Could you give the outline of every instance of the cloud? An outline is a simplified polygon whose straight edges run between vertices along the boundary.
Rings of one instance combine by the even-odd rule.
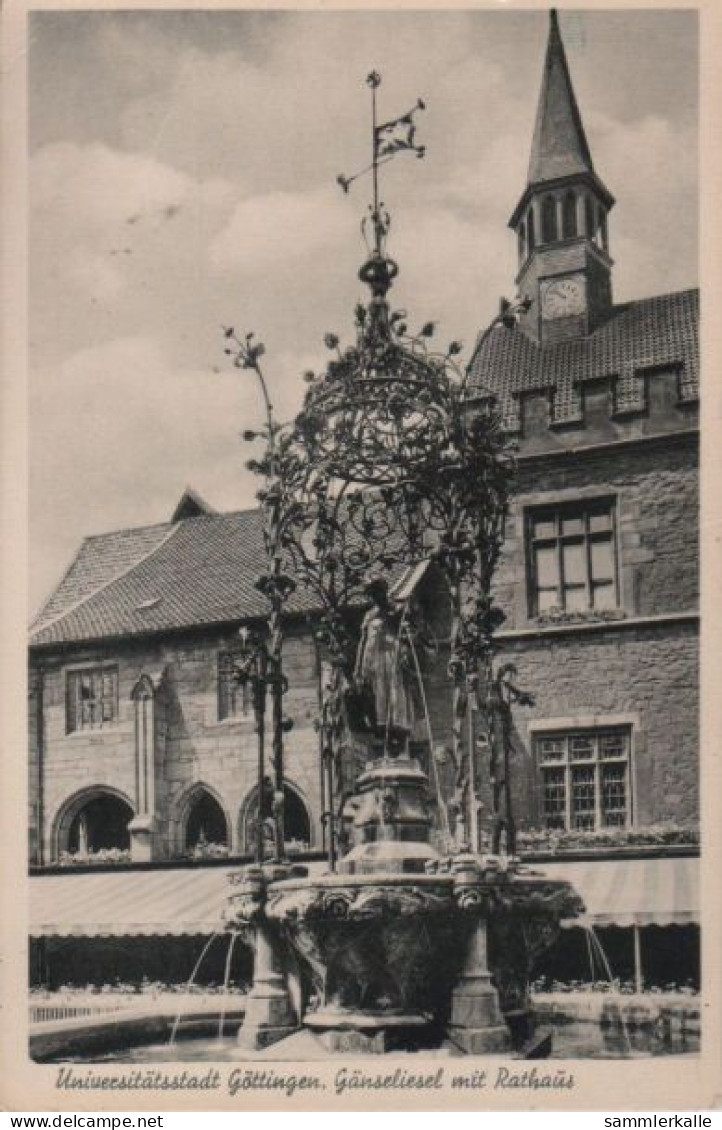
[[[401,157],[383,170],[382,190],[394,220],[388,249],[402,268],[390,301],[408,309],[412,326],[436,319],[440,340],[463,339],[468,355],[476,335],[495,313],[500,293],[512,297],[517,252],[506,221],[524,186],[547,22],[543,12],[212,11],[35,13],[30,47],[34,154],[31,163],[31,353],[35,366],[31,418],[34,568],[48,586],[85,532],[165,518],[188,480],[219,507],[243,505],[252,498],[236,433],[258,420],[258,399],[252,385],[224,367],[221,323],[256,332],[266,342],[269,380],[281,417],[292,415],[303,392],[299,374],[324,362],[323,335],[328,329],[352,339],[352,305],[366,294],[355,273],[365,253],[357,228],[369,200],[369,180],[358,182],[346,198],[334,182],[339,171],[350,175],[369,161],[369,106],[364,77],[372,65],[384,74],[380,95],[383,113],[403,112],[420,95],[428,103],[419,126],[428,152],[423,162]],[[650,35],[668,13],[582,15],[576,32],[568,18],[570,62],[596,166],[618,201],[609,223],[616,295],[622,300],[694,283],[696,235],[696,136],[691,132],[695,85],[687,33]]]
[[[40,213],[51,209],[57,218],[71,219],[74,228],[106,229],[135,217],[148,220],[169,206],[180,206],[195,186],[191,178],[146,154],[122,152],[101,144],[80,145],[66,142],[48,145],[39,150],[32,159],[30,176],[33,193],[33,206]]]
[[[273,192],[239,201],[226,225],[212,240],[208,252],[211,265],[217,269],[238,269],[247,272],[268,272],[289,261],[307,259],[307,270],[313,273],[315,264],[309,257],[319,252],[324,252],[348,236],[350,213],[341,200],[337,186],[319,188],[307,193]]]
[[[31,564],[32,590],[37,599],[57,578],[61,560],[68,560],[85,534],[157,522],[168,516],[186,484],[191,483],[215,505],[231,509],[253,504],[255,485],[242,468],[245,457],[238,432],[260,414],[257,392],[247,374],[222,368],[217,372],[177,368],[159,343],[146,338],[125,338],[81,351],[56,365],[31,374],[30,504],[33,557]]]
[[[602,114],[590,115],[595,141],[595,165],[605,182],[618,198],[610,219],[610,248],[616,264],[614,274],[615,292],[625,299],[684,288],[695,284],[697,273],[697,168],[698,138],[696,128],[650,114],[624,125]],[[629,176],[630,161],[634,168],[634,177]],[[619,184],[624,185],[624,192],[614,191]]]
[[[209,242],[225,221],[241,189],[219,178],[196,179],[145,154],[124,152],[98,143],[83,144],[67,142],[44,146],[32,157],[30,175],[32,192],[30,292],[34,355],[40,360],[77,353],[81,348],[119,337],[147,333],[157,337],[162,326],[169,337],[177,332],[172,322],[187,323],[192,290],[198,300],[198,266],[205,261]]]

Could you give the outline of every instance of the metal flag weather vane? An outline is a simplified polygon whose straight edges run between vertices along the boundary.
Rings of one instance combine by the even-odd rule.
[[[374,230],[374,250],[381,255],[383,241],[388,231],[390,218],[379,198],[378,172],[380,165],[387,163],[400,153],[410,152],[423,159],[426,147],[415,142],[416,128],[415,115],[425,108],[425,103],[419,98],[414,106],[402,116],[379,124],[377,118],[377,90],[381,82],[381,76],[374,70],[367,77],[366,82],[372,93],[372,163],[350,177],[340,174],[336,180],[346,194],[351,184],[368,172],[372,172],[373,188],[373,202],[369,209]]]

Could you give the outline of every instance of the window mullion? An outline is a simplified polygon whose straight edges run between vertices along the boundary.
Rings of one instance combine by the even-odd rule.
[[[591,541],[589,529],[589,514],[585,511],[584,520],[584,547],[586,567],[585,574],[585,578],[587,598],[587,606],[590,610],[594,605],[593,599],[592,580]]]
[[[565,764],[564,768],[565,780],[565,825],[568,832],[572,829],[572,784],[570,763],[569,750],[569,737],[565,741]]]
[[[594,777],[595,799],[594,805],[595,819],[594,831],[602,830],[602,797],[601,793],[602,783],[602,778],[600,756],[599,749],[600,745],[599,735],[597,735],[594,742]]]
[[[561,533],[562,527],[562,521],[561,512],[557,511],[555,517],[555,526],[557,549],[558,575],[557,583],[558,605],[564,610],[566,606],[564,583],[563,556],[563,549]]]

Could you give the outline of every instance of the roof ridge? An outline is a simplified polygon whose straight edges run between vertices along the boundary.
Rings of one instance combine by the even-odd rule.
[[[74,613],[85,604],[129,574],[146,561],[167,544],[176,532],[182,528],[180,524],[171,524],[167,534],[160,541],[144,554],[112,577],[45,622],[37,625],[31,624],[31,634],[36,634],[53,626]],[[85,538],[81,545],[90,539]],[[77,553],[74,562],[79,558]]]
[[[179,523],[174,523],[170,521],[154,523],[142,526],[127,526],[97,534],[85,535],[82,540],[81,545],[87,542],[124,534],[138,533],[164,527],[177,527]],[[191,522],[199,519],[206,520],[214,520],[227,518],[245,514],[259,513],[260,507],[252,507],[226,511],[216,511],[212,513],[200,514],[184,520],[184,522]]]
[[[90,536],[84,535],[81,540],[78,548],[64,569],[58,581],[54,585],[45,598],[39,608],[30,620],[28,630],[32,632],[42,621],[43,614],[56,596],[68,578],[73,568],[79,559],[82,549],[90,539]],[[47,622],[52,622],[52,618]]]

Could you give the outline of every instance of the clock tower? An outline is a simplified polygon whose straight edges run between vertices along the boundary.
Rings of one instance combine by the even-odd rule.
[[[538,343],[547,344],[584,337],[605,321],[612,307],[611,280],[612,261],[609,255],[607,217],[615,201],[595,171],[573,89],[556,12],[552,9],[545,63],[526,186],[508,224],[517,234],[519,269],[516,281],[519,295],[531,299],[531,305],[519,322],[522,329]]]

